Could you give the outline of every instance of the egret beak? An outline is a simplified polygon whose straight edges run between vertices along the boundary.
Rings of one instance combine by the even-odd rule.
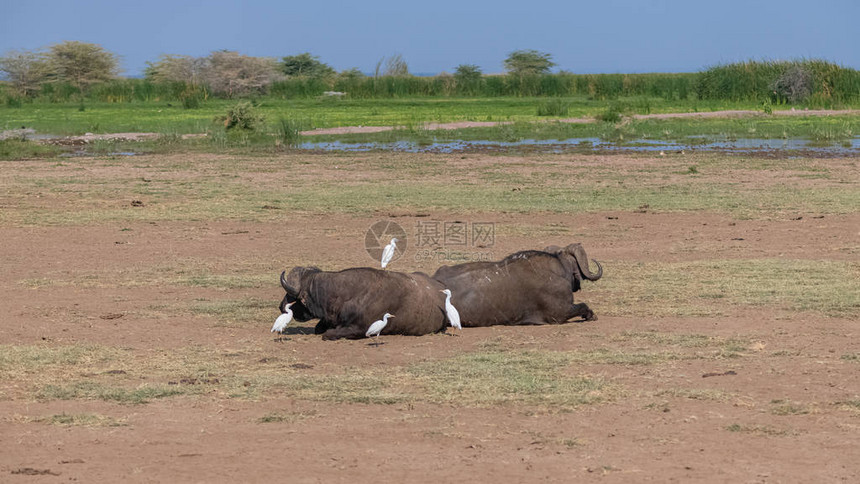
[[[389,318],[393,318],[396,316],[392,315],[389,315]]]
[[[288,307],[290,307],[296,303],[296,301],[294,301],[289,303],[284,307],[290,308]]]

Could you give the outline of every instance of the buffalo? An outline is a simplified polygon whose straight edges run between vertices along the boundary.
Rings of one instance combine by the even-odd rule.
[[[383,334],[420,335],[445,331],[446,325],[444,306],[443,285],[426,274],[418,272],[409,274],[368,268],[353,268],[335,272],[322,271],[315,267],[295,267],[285,277],[286,271],[281,273],[280,282],[286,293],[280,305],[281,313],[286,312],[287,304],[295,302],[290,308],[295,319],[301,322],[319,318],[314,334],[322,334],[325,340],[364,338],[371,324],[387,313],[396,316],[384,327]]]
[[[518,252],[496,262],[475,262],[440,267],[433,276],[453,292],[452,302],[459,309],[462,326],[521,325],[554,324],[563,323],[575,317],[582,317],[586,322],[598,319],[585,303],[574,304],[572,293],[580,290],[582,279],[596,281],[603,276],[603,268],[599,262],[594,261],[597,266],[597,273],[590,272],[587,255],[581,244],[575,243],[564,247],[551,246],[542,251],[533,250]]]

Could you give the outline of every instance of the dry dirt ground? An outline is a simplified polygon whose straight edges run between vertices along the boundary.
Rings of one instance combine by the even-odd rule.
[[[391,209],[359,214],[274,210],[266,218],[145,216],[154,203],[124,191],[148,179],[169,175],[181,199],[186,167],[211,155],[131,157],[127,162],[85,158],[62,162],[28,161],[3,163],[0,230],[0,387],[0,482],[860,482],[860,324],[852,316],[783,304],[750,305],[727,303],[710,312],[659,314],[611,305],[601,283],[623,288],[618,267],[635,267],[639,262],[677,264],[749,259],[857,263],[860,213],[741,217],[704,211],[655,213],[648,209],[570,213]],[[327,342],[312,334],[313,322],[299,323],[282,339],[269,333],[282,294],[277,273],[296,264],[318,264],[330,269],[374,264],[364,250],[364,231],[377,220],[393,220],[410,229],[427,220],[494,222],[498,232],[490,251],[496,259],[518,250],[582,241],[590,256],[605,262],[606,276],[575,295],[598,313],[599,321],[554,326],[467,328],[457,334],[416,337],[384,336],[378,348],[364,340]],[[605,388],[586,393],[588,404],[543,399],[525,386],[492,389],[494,401],[463,391],[465,401],[410,390],[408,368],[474,354],[575,355],[558,368],[558,377],[580,376],[605,382]],[[186,393],[136,403],[109,398],[47,396],[46,386],[90,380],[125,388],[182,387]],[[83,175],[113,187],[114,200],[43,187],[38,183]],[[331,374],[335,385],[355,385],[351,372],[396,388],[375,388],[373,380],[360,383],[378,392],[367,398],[340,395],[335,387],[317,391]],[[504,163],[504,156],[420,155],[430,162],[460,167]],[[777,175],[727,171],[714,181],[768,185]],[[579,162],[623,166],[658,164],[663,161],[620,156],[584,158]],[[283,371],[311,387],[263,385],[258,393],[240,393]],[[392,268],[432,272],[439,262],[417,260],[410,251]],[[252,162],[267,165],[289,184],[288,160],[273,157]],[[842,164],[844,178],[858,188],[855,160],[819,160]],[[228,309],[244,300],[262,303],[236,315]],[[339,176],[331,166],[314,174],[333,183]],[[115,207],[118,215],[81,217]],[[350,177],[374,175],[357,165]],[[309,162],[324,164],[327,155],[312,155]],[[528,170],[528,163],[518,160],[511,170]],[[234,272],[252,283],[231,283]],[[29,209],[40,211],[42,218],[26,219]]]

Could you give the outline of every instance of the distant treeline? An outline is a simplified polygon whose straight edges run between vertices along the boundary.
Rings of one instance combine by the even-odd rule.
[[[583,74],[557,73],[528,76],[506,75],[485,75],[467,82],[460,82],[453,76],[415,77],[363,77],[338,79],[330,84],[315,79],[287,79],[273,83],[269,90],[270,94],[279,97],[316,97],[327,91],[342,92],[357,98],[381,98],[423,96],[454,97],[567,96],[585,95],[597,99],[606,99],[627,96],[651,96],[669,99],[686,99],[692,91],[697,74]]]
[[[611,74],[583,74],[562,73],[530,75],[482,75],[465,80],[452,75],[441,75],[432,77],[400,76],[367,76],[356,73],[319,78],[294,76],[272,81],[243,96],[269,96],[288,99],[316,98],[326,94],[360,99],[420,97],[585,96],[594,99],[609,99],[632,96],[646,96],[674,100],[699,99],[785,103],[804,103],[827,106],[860,101],[860,71],[819,60],[786,61],[785,62],[757,61],[720,65],[697,73]],[[23,98],[8,86],[0,86],[0,95],[8,107],[24,102],[74,102],[78,101],[109,102],[161,101],[178,103],[191,109],[210,98],[240,97],[212,89],[208,84],[150,79],[113,79],[88,85],[85,90],[68,82],[43,82],[28,98]]]

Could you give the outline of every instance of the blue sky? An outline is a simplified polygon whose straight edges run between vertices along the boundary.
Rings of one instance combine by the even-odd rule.
[[[12,49],[37,49],[69,39],[96,43],[120,56],[125,75],[140,75],[148,61],[156,60],[161,53],[202,56],[219,49],[235,50],[247,55],[280,57],[309,51],[339,71],[355,67],[370,73],[381,58],[400,53],[413,73],[452,72],[458,64],[477,64],[486,73],[503,72],[503,60],[515,49],[533,49],[551,54],[558,68],[577,73],[626,72],[692,72],[714,64],[750,59],[822,58],[860,70],[860,0],[709,1],[679,0],[506,1],[502,0],[363,1],[265,0],[229,1],[101,0],[73,1],[51,0],[2,0],[0,11],[0,54]]]

